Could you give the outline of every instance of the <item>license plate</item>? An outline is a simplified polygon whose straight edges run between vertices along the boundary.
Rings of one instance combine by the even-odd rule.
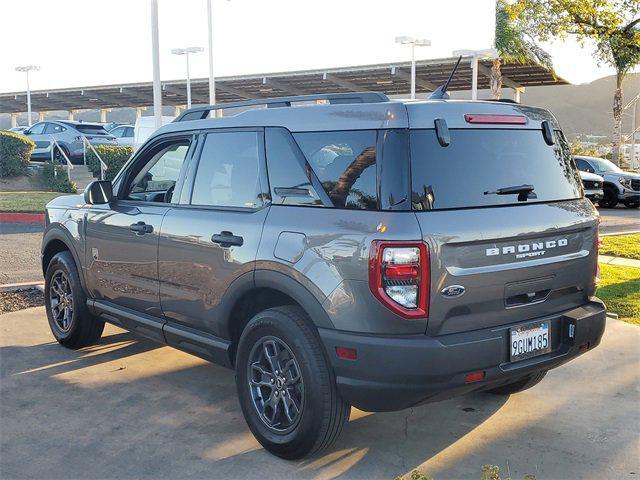
[[[510,357],[511,361],[515,361],[524,359],[547,353],[551,351],[550,323],[546,321],[528,324],[520,327],[510,329]]]

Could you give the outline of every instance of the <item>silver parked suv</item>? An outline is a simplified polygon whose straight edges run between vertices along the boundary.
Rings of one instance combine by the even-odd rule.
[[[640,174],[632,172],[626,172],[609,160],[595,157],[583,156],[576,156],[575,159],[578,169],[585,172],[592,173],[602,176],[604,180],[603,189],[604,196],[599,202],[600,206],[608,208],[614,208],[621,201],[627,208],[640,208]]]
[[[73,121],[51,120],[37,123],[20,133],[35,141],[35,148],[31,156],[31,160],[50,160],[53,152],[54,159],[60,162],[65,162],[61,149],[73,164],[82,164],[84,151],[82,135],[93,145],[117,145],[115,137],[107,132],[101,124]],[[52,138],[57,141],[58,147],[52,143]]]
[[[506,396],[540,383],[546,372],[599,345],[605,326],[605,305],[593,296],[598,282],[597,256],[598,215],[586,198],[566,141],[554,117],[546,110],[510,103],[483,101],[451,101],[441,89],[428,101],[392,101],[378,93],[334,94],[263,100],[191,109],[156,132],[133,156],[112,182],[96,181],[81,195],[59,197],[48,204],[42,252],[47,314],[54,337],[65,347],[78,348],[98,342],[106,321],[235,370],[240,405],[251,431],[266,449],[283,458],[300,458],[330,446],[342,430],[352,405],[367,411],[391,411],[480,390]],[[221,117],[210,112],[243,106],[238,115]]]

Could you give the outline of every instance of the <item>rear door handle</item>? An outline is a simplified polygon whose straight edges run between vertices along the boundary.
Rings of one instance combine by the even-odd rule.
[[[142,221],[138,222],[130,225],[130,230],[136,232],[137,235],[143,235],[147,233],[152,233],[153,231],[153,226],[147,224]]]
[[[215,234],[211,236],[211,241],[218,244],[222,247],[239,246],[243,246],[243,237],[233,235],[233,233],[229,231],[223,231],[219,234]]]

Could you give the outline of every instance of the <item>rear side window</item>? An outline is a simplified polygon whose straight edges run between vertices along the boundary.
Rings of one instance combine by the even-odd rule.
[[[102,126],[96,125],[88,125],[78,124],[74,125],[75,129],[84,134],[97,135],[108,135],[108,133]]]
[[[53,134],[65,132],[66,128],[60,125],[52,123],[47,123],[44,132],[46,134]]]
[[[262,159],[262,133],[254,131],[237,131],[235,132],[219,132],[207,134],[197,169],[191,201],[192,205],[255,208],[263,205],[268,196],[264,194],[261,187],[260,174]]]
[[[444,148],[439,144],[435,130],[411,130],[410,135],[412,190],[412,205],[415,210],[431,210],[545,202],[579,198],[582,194],[581,184],[566,142],[560,132],[555,132],[555,145],[547,145],[540,130],[492,129],[450,129],[450,145]],[[535,197],[519,202],[517,194],[496,195],[497,189],[521,185],[533,185]]]
[[[288,131],[282,128],[267,128],[265,134],[265,140],[267,155],[267,164],[273,204],[291,205],[324,206],[317,192],[322,188],[314,177],[312,170]]]
[[[294,137],[309,164],[335,208],[341,208],[375,210],[377,206],[377,197],[376,148],[377,132],[373,130],[364,131],[343,131],[296,133]]]

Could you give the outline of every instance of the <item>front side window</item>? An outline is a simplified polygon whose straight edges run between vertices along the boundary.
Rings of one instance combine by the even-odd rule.
[[[376,150],[377,132],[373,130],[363,131],[342,131],[295,133],[294,137],[309,164],[317,176],[323,188],[335,207],[340,208],[375,210],[377,206],[377,195]]]
[[[124,136],[124,131],[125,127],[117,127],[109,132],[110,134],[111,135],[117,138],[120,138]]]
[[[264,204],[268,194],[263,193],[261,181],[262,145],[262,133],[255,131],[236,131],[232,132],[217,132],[207,134],[198,165],[194,183],[191,201],[192,205],[229,207],[257,208]]]
[[[450,129],[450,144],[444,147],[439,144],[435,130],[427,129],[410,131],[412,198],[413,208],[419,210],[478,207],[545,202],[574,199],[582,197],[582,186],[567,144],[560,132],[555,132],[555,145],[548,146],[539,130],[493,129]],[[498,190],[530,184],[534,190],[521,201],[518,193],[498,194]]]
[[[602,173],[621,173],[623,170],[612,162],[606,159],[592,158],[594,159],[590,159],[590,162],[593,166],[595,170],[595,173],[601,174]]]
[[[29,134],[37,135],[42,134],[43,134],[45,127],[46,123],[38,123],[29,129]]]
[[[189,140],[180,140],[163,146],[152,154],[148,162],[142,166],[131,182],[127,199],[167,203],[171,202],[172,194],[178,179],[189,148]]]

